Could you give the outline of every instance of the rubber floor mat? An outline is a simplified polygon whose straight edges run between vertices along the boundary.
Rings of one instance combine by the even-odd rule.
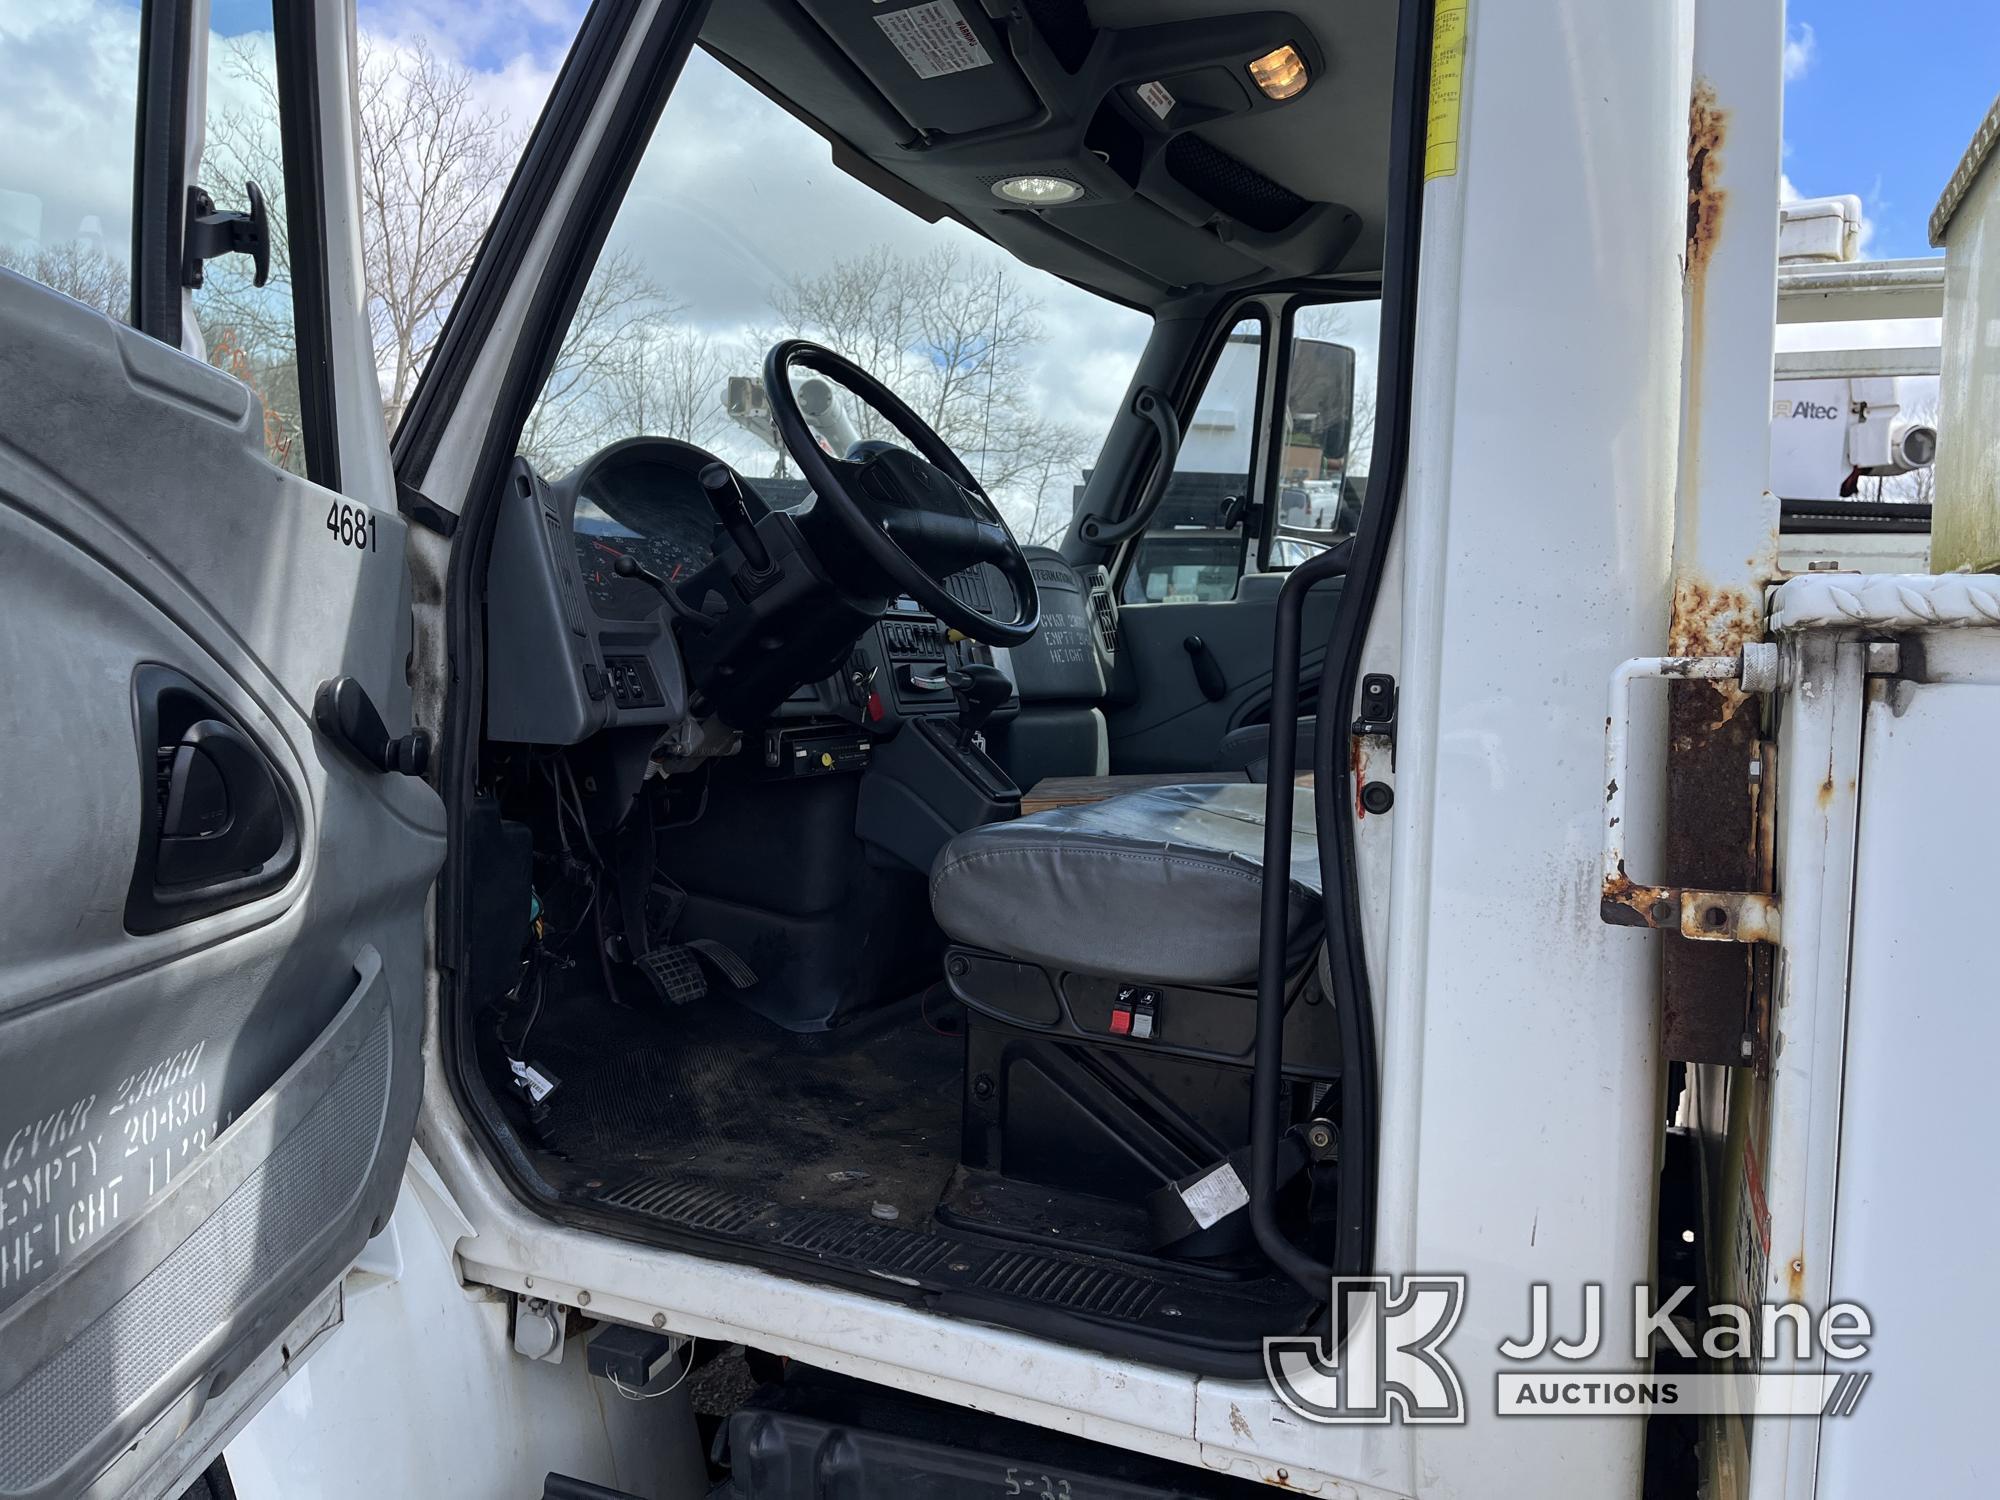
[[[552,998],[528,1048],[536,1064],[562,1078],[539,1136],[546,1150],[600,1181],[625,1177],[634,1169],[670,1174],[679,1180],[754,1190],[780,1204],[838,1208],[910,1227],[927,1222],[958,1160],[962,1041],[930,1030],[912,1003],[840,1032],[801,1039],[717,995],[684,1007],[622,1007],[588,992]]]

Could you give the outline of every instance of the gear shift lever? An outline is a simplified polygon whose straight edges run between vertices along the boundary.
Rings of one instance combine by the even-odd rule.
[[[972,663],[947,670],[946,681],[958,703],[958,749],[963,752],[972,749],[975,737],[983,726],[1013,693],[1011,681],[997,667],[981,663]]]

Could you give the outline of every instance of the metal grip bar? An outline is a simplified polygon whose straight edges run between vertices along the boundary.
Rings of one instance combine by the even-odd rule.
[[[1279,595],[1274,632],[1259,951],[1252,1085],[1250,1217],[1255,1241],[1279,1268],[1314,1296],[1323,1296],[1333,1271],[1304,1252],[1281,1231],[1276,1214],[1289,928],[1289,875],[1292,851],[1302,619],[1306,599],[1314,584],[1347,573],[1352,545],[1342,545],[1314,556],[1292,570]],[[1316,734],[1339,734],[1344,715],[1322,711],[1317,715]]]
[[[1121,521],[1095,513],[1085,516],[1079,526],[1085,541],[1100,545],[1116,545],[1137,534],[1147,526],[1164,497],[1180,449],[1182,434],[1177,414],[1163,393],[1151,387],[1143,387],[1135,395],[1132,408],[1135,413],[1151,421],[1158,435],[1160,454],[1151,482],[1138,505]]]

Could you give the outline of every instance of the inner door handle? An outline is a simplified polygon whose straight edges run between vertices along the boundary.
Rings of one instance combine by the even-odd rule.
[[[124,928],[133,935],[153,934],[253,900],[283,887],[299,864],[298,799],[273,759],[209,690],[175,667],[142,662],[133,673],[133,701],[139,753],[141,823],[124,913]]]
[[[278,854],[285,837],[284,804],[272,772],[262,755],[236,727],[213,718],[191,724],[172,753],[154,868],[156,881],[164,887],[211,883],[257,870]]]

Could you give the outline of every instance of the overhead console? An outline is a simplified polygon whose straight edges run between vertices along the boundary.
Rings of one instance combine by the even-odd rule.
[[[1160,21],[1151,4],[1025,0],[995,18],[979,0],[915,0],[855,6],[839,0],[745,0],[712,13],[703,40],[811,115],[834,138],[837,164],[921,212],[945,204],[1024,259],[1108,290],[1220,285],[1269,271],[1307,276],[1342,269],[1374,220],[1381,187],[1343,163],[1380,160],[1370,121],[1393,52],[1393,7],[1343,7],[1335,14],[1277,9]],[[1370,231],[1364,261],[1378,248]]]

